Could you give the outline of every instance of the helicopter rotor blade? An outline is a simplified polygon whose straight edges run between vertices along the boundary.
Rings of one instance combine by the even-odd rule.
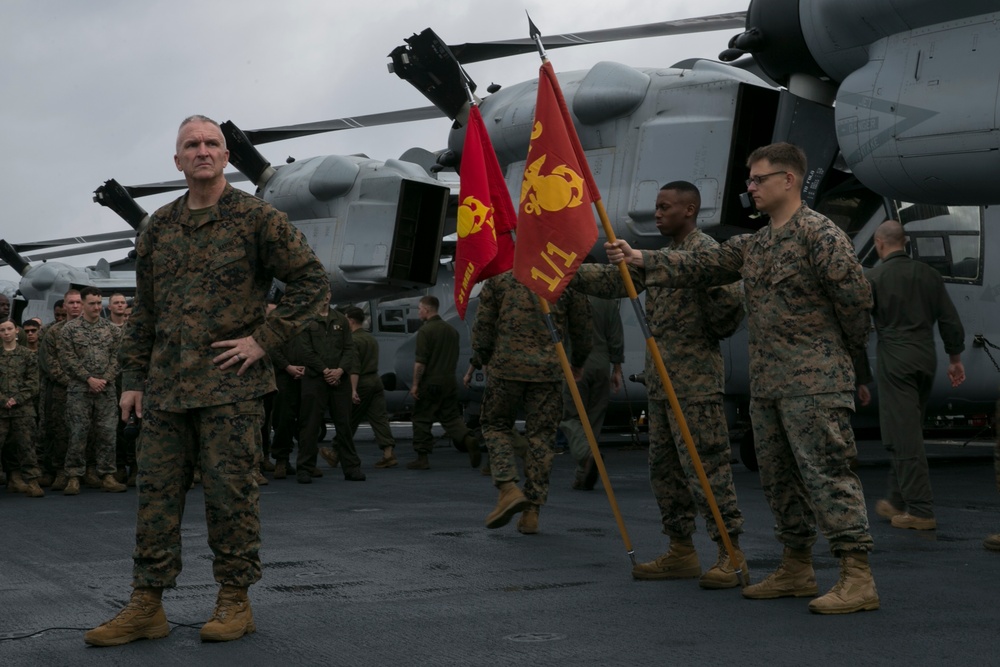
[[[33,250],[40,250],[67,245],[79,245],[107,241],[127,239],[131,240],[135,238],[135,230],[123,230],[121,231],[87,235],[88,236],[67,237],[59,239],[11,244],[13,248],[19,252],[29,252]]]
[[[65,257],[72,257],[76,255],[88,255],[92,253],[105,252],[109,250],[119,250],[123,248],[132,248],[136,244],[130,239],[120,239],[116,241],[108,241],[85,246],[79,245],[61,250],[31,255],[17,255],[18,260],[11,256],[4,255],[3,261],[0,261],[0,266],[11,266],[23,275],[23,270],[19,266],[27,269],[27,262],[37,262]],[[135,236],[135,232],[130,232],[131,236]]]
[[[182,179],[176,180],[130,186],[124,186],[125,191],[130,195],[136,198],[171,192],[188,188],[187,182]],[[225,173],[226,180],[230,183],[245,182],[249,180],[244,174],[237,172]]]
[[[547,49],[563,48],[573,46],[654,37],[697,33],[729,29],[743,29],[746,25],[746,11],[615,28],[563,34],[543,37],[542,44]],[[535,53],[537,48],[533,40],[528,37],[508,40],[449,45],[452,54],[463,64],[507,57],[527,53]]]
[[[422,107],[314,122],[245,131],[245,135],[255,145],[328,132],[432,119],[444,117],[443,113],[434,106]]]
[[[22,255],[23,259],[30,262],[47,260],[93,253],[99,253],[107,251],[134,247],[134,242],[129,239],[121,239],[123,240],[111,241],[85,246],[76,246],[63,250],[46,253],[27,255]]]

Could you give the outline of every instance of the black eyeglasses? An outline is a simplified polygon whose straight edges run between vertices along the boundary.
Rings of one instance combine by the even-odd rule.
[[[746,186],[748,187],[753,184],[759,187],[765,180],[771,176],[779,174],[787,174],[788,172],[784,170],[765,174],[754,176],[750,178],[745,181]]]

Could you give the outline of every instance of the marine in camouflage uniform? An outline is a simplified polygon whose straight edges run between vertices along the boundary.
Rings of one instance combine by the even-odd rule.
[[[122,335],[121,329],[99,315],[99,310],[92,319],[89,312],[67,324],[61,329],[57,345],[59,361],[69,381],[67,385],[66,417],[70,435],[64,469],[68,478],[79,478],[85,474],[88,437],[92,431],[96,439],[97,472],[102,478],[116,473],[115,440],[117,417],[115,383],[118,373],[117,357]],[[101,296],[98,290],[86,287],[82,292],[87,309],[91,301],[96,301],[99,307]],[[89,384],[90,380],[105,381],[103,389],[96,391]],[[108,484],[110,490],[125,490]]]
[[[40,423],[41,438],[36,450],[40,464],[57,475],[60,483],[55,486],[58,491],[66,479],[64,467],[70,437],[66,416],[67,386],[71,380],[60,363],[58,352],[58,344],[62,328],[80,314],[76,305],[71,305],[72,317],[52,323],[44,329],[40,339],[38,358],[42,389],[41,406],[43,414]],[[73,290],[78,298],[80,292]]]
[[[751,174],[747,187],[759,209],[771,215],[771,222],[754,234],[735,236],[717,247],[690,252],[634,251],[621,241],[609,246],[609,259],[646,267],[646,286],[684,287],[722,285],[742,279],[748,311],[751,416],[762,485],[776,521],[775,534],[786,549],[780,567],[761,582],[743,589],[743,596],[754,599],[816,595],[817,587],[810,554],[819,526],[841,564],[840,579],[827,594],[809,603],[810,612],[832,614],[879,609],[879,600],[867,558],[873,547],[861,483],[848,464],[857,451],[850,422],[855,386],[871,381],[866,355],[872,294],[847,234],[825,217],[808,208],[801,200],[802,179],[806,171],[806,154],[791,144],[775,144],[755,150],[747,161]]]
[[[22,479],[29,483],[41,476],[35,449],[35,435],[36,427],[34,401],[39,392],[38,369],[36,354],[24,346],[16,344],[13,334],[14,326],[12,322],[5,322],[0,327],[9,328],[12,334],[10,350],[6,341],[0,351],[0,450],[9,451],[17,462]],[[8,470],[10,482],[15,470]]]
[[[847,236],[825,217],[804,206],[775,234],[768,225],[755,234],[736,236],[715,248],[690,253],[643,251],[647,285],[673,286],[726,284],[743,278],[749,314],[749,335],[751,414],[762,484],[777,523],[775,533],[780,542],[795,550],[810,550],[816,539],[816,523],[830,542],[831,552],[869,551],[873,548],[860,482],[848,465],[857,452],[850,425],[855,384],[871,380],[865,357],[872,296]],[[858,360],[860,374],[856,376],[854,360]]]
[[[132,414],[145,419],[137,446],[139,502],[133,572],[133,593],[128,604],[112,619],[85,633],[84,642],[105,647],[166,636],[170,629],[161,601],[163,588],[174,586],[181,567],[181,520],[196,460],[202,472],[209,545],[213,552],[213,572],[220,587],[213,616],[199,631],[202,641],[233,641],[256,629],[246,588],[261,578],[259,492],[253,473],[257,469],[263,396],[274,389],[274,371],[267,353],[283,344],[326,302],[329,288],[325,271],[301,233],[270,205],[229,185],[222,174],[229,157],[220,125],[202,115],[186,118],[179,127],[174,161],[190,187],[184,196],[157,211],[136,242],[137,297],[121,351],[123,419]],[[275,278],[287,283],[282,305],[266,316],[261,306]]]
[[[489,450],[490,464],[494,485],[503,490],[506,485],[518,481],[518,473],[514,458],[514,422],[522,409],[525,417],[525,434],[528,444],[525,461],[523,494],[530,506],[524,514],[534,513],[536,519],[540,507],[546,503],[554,452],[555,432],[562,414],[562,383],[564,374],[536,295],[514,278],[511,270],[484,281],[472,331],[473,367],[478,368],[488,367],[481,416],[483,439]],[[586,296],[570,288],[551,307],[552,319],[561,337],[570,341],[571,365],[577,373],[584,365],[593,345],[593,321],[589,302]]]
[[[645,306],[648,325],[660,352],[727,531],[734,543],[745,523],[738,507],[731,466],[731,448],[723,405],[724,367],[719,341],[735,333],[744,317],[743,299],[738,285],[690,288],[667,287],[654,284],[647,270],[629,269],[637,292],[647,291]],[[678,541],[691,548],[680,575],[697,576],[701,573],[691,540],[699,512],[704,519],[709,536],[720,546],[720,558],[729,558],[723,551],[718,529],[652,357],[647,348],[645,374],[648,395],[650,483],[660,511],[663,533],[670,537],[672,551],[679,550]],[[617,266],[584,265],[574,283],[581,291],[607,298],[624,298],[627,294]],[[717,241],[695,228],[680,241],[671,243],[668,250],[689,252],[717,247]],[[676,578],[672,576],[645,576],[640,567],[632,572],[639,578]]]
[[[121,353],[123,392],[143,391],[143,425],[137,445],[139,503],[133,581],[135,588],[172,588],[181,569],[181,519],[196,460],[202,471],[209,542],[214,555],[213,572],[219,584],[245,588],[260,579],[259,491],[251,473],[257,464],[255,444],[263,413],[260,397],[274,389],[273,367],[266,356],[239,373],[239,364],[223,368],[212,362],[218,351],[210,346],[213,342],[250,336],[266,350],[279,346],[315,313],[328,291],[325,273],[303,236],[275,208],[227,184],[215,207],[197,212],[189,210],[186,195],[156,212],[137,242],[137,296]],[[275,277],[288,283],[281,305],[266,320],[260,307]]]

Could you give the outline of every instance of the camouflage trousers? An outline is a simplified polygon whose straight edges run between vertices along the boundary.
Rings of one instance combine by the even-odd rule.
[[[181,551],[181,527],[187,492],[192,482],[194,466],[200,466],[204,492],[208,542],[214,555],[213,574],[219,584],[246,588],[261,578],[260,545],[259,490],[251,472],[259,465],[258,440],[263,411],[260,398],[236,403],[189,410],[183,414],[145,409],[142,429],[137,443],[138,487],[139,501],[136,528],[136,544],[133,556],[133,587],[172,588],[182,568]]]
[[[664,534],[674,538],[688,538],[695,532],[698,512],[704,518],[708,534],[714,542],[720,539],[719,531],[675,417],[667,400],[650,400],[648,405],[650,422],[649,435],[649,453],[650,483],[660,511]],[[743,517],[738,507],[731,466],[731,449],[721,396],[704,398],[695,402],[681,401],[681,408],[722,518],[727,533],[732,536],[742,533]]]
[[[0,418],[0,450],[4,451],[4,459],[8,449],[16,460],[23,479],[30,480],[37,478],[40,474],[34,443],[34,435],[36,428],[35,417],[31,415]]]
[[[353,406],[350,421],[352,435],[356,432],[362,420],[368,421],[371,427],[378,446],[383,449],[395,446],[395,441],[391,431],[386,404],[384,387],[380,378],[374,375],[363,375],[359,377],[358,386],[359,403]]]
[[[94,433],[97,470],[100,476],[116,473],[116,447],[115,436],[118,411],[114,392],[106,391],[97,393],[73,391],[67,392],[65,420],[69,428],[69,441],[64,462],[65,473],[70,477],[82,477],[86,471],[88,437]]]
[[[482,405],[481,420],[483,439],[489,450],[491,472],[495,486],[510,481],[518,481],[518,473],[514,457],[515,440],[514,423],[522,406],[525,414],[525,433],[528,443],[525,459],[525,480],[523,491],[528,500],[537,506],[545,504],[549,489],[549,481],[554,455],[553,447],[558,423],[562,413],[561,382],[526,382],[503,379],[490,375],[487,379]]]
[[[456,442],[461,443],[470,432],[460,412],[457,389],[454,385],[423,384],[419,387],[419,397],[415,402],[412,419],[413,437],[413,448],[419,454],[430,454],[433,448],[435,439],[432,433],[432,427],[435,422],[440,422],[447,436]]]
[[[850,469],[849,462],[857,453],[850,421],[853,405],[853,394],[843,392],[773,399],[751,398],[750,411],[763,490],[776,521],[775,534],[780,543],[792,549],[809,550],[816,541],[817,524],[829,543],[832,552],[871,551],[873,547],[861,482]]]

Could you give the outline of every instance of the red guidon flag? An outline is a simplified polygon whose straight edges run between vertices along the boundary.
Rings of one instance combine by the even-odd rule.
[[[472,105],[466,132],[461,162],[455,269],[455,304],[460,317],[464,319],[471,290],[477,282],[509,270],[514,262],[514,247],[511,233],[517,221],[508,190],[478,107]]]
[[[536,109],[521,191],[517,222],[518,236],[514,259],[514,277],[542,298],[555,303],[599,237],[591,205],[599,195],[551,64],[546,60],[540,68]]]

